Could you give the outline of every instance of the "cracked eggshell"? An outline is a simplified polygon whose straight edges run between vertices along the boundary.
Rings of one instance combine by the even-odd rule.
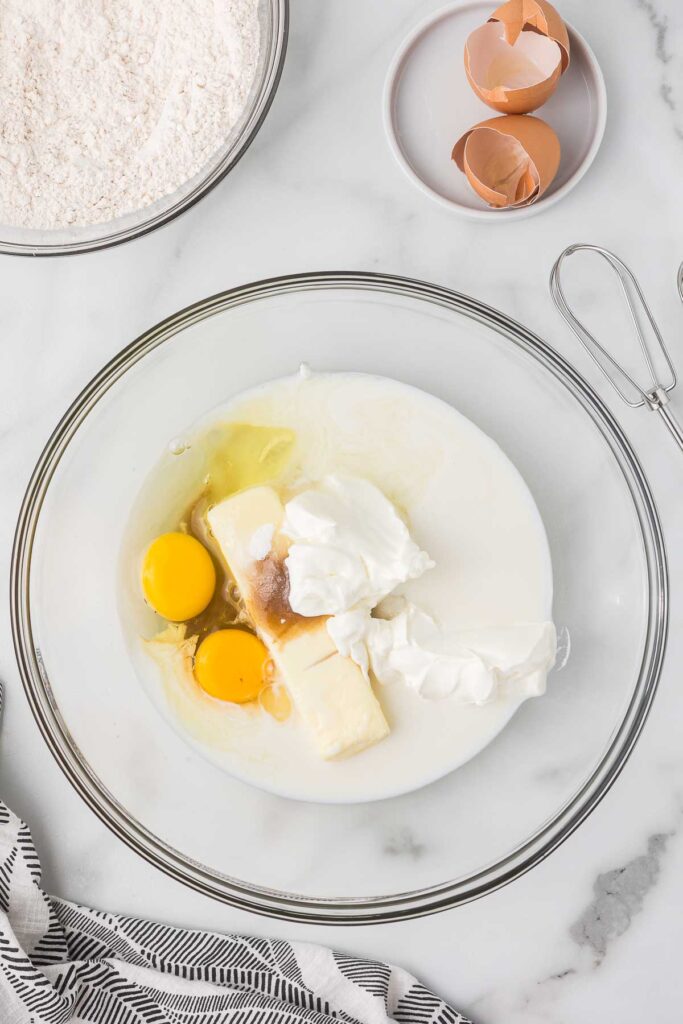
[[[505,36],[509,44],[513,45],[522,31],[534,31],[557,43],[561,51],[562,74],[567,70],[570,60],[570,44],[567,28],[557,10],[545,0],[509,0],[494,12],[488,22],[501,22],[505,29]]]
[[[465,45],[464,62],[467,78],[474,92],[489,106],[502,113],[516,114],[527,113],[543,105],[550,97],[569,62],[569,41],[566,28],[556,10],[541,0],[511,0],[493,13],[490,20],[470,34]]]
[[[485,120],[468,131],[456,142],[451,157],[466,176],[473,190],[490,206],[501,209],[528,206],[541,197],[556,175],[559,165],[561,152],[559,140],[552,128],[539,118],[522,115],[508,115]]]

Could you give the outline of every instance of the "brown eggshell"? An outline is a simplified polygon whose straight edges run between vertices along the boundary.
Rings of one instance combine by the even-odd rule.
[[[537,172],[524,148],[513,136],[501,133],[490,127],[478,127],[467,134],[456,146],[454,157],[460,168],[466,175],[473,190],[489,205],[495,208],[503,208],[525,205],[533,199],[538,192],[539,182]]]
[[[470,34],[465,45],[464,64],[467,77],[474,92],[489,106],[501,113],[514,114],[528,113],[541,107],[554,92],[562,72],[562,50],[559,44],[539,32],[527,30],[519,33],[511,45],[506,37],[506,27],[501,21],[488,21]]]
[[[560,143],[554,131],[539,118],[519,115],[508,115],[483,121],[464,134],[456,143],[452,152],[452,158],[461,171],[465,173],[472,188],[489,205],[496,208],[511,208],[529,205],[541,197],[556,175],[560,160]]]
[[[535,31],[555,41],[562,51],[562,74],[568,68],[570,59],[570,44],[567,29],[557,10],[546,0],[509,0],[495,11],[489,20],[501,22],[504,26],[507,40],[512,46],[521,32],[525,30]]]

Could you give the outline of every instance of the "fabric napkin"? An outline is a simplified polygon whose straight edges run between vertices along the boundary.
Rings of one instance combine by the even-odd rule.
[[[339,1020],[352,1024],[471,1024],[402,969],[378,962],[353,958],[316,945],[189,930],[90,909],[47,895],[41,888],[41,868],[28,827],[0,800],[0,1024],[65,1024],[71,1022],[94,1024],[323,1024]]]

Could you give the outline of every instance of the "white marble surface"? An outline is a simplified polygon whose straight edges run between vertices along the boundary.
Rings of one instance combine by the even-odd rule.
[[[683,205],[679,196],[683,155],[683,8],[672,0],[565,0],[562,10],[591,43],[605,71],[610,105],[605,142],[592,170],[575,192],[545,214],[513,225],[480,225],[451,217],[416,191],[394,164],[382,135],[380,98],[386,66],[406,31],[437,5],[433,0],[394,0],[371,4],[360,0],[293,0],[290,48],[281,88],[260,136],[231,176],[187,216],[151,236],[102,254],[59,260],[3,259],[0,280],[0,326],[3,349],[0,419],[2,573],[7,577],[14,520],[27,478],[44,441],[69,401],[105,360],[141,331],[179,307],[226,287],[276,274],[315,269],[378,269],[425,278],[470,293],[521,320],[587,369],[550,303],[545,282],[554,257],[570,241],[596,241],[616,250],[640,276],[681,369],[682,312],[674,291],[674,272],[683,256]],[[654,417],[617,408],[650,477],[666,530],[673,583],[671,640],[659,694],[641,740],[620,779],[596,812],[565,845],[531,873],[492,896],[453,912],[407,924],[353,930],[296,926],[249,917],[197,895],[158,873],[126,848],[96,820],[66,782],[42,743],[21,691],[11,645],[4,592],[0,673],[9,689],[0,750],[0,791],[8,803],[31,823],[50,890],[83,903],[199,926],[312,940],[403,964],[481,1024],[557,1024],[652,1020],[665,1024],[680,1021],[683,872],[683,704],[677,667],[683,651],[681,504],[683,460]],[[683,395],[673,401],[683,415]]]

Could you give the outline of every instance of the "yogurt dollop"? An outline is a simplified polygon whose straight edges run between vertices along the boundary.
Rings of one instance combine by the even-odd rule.
[[[361,478],[330,475],[314,488],[305,491],[287,502],[281,531],[292,541],[285,561],[290,581],[289,601],[293,611],[305,616],[335,615],[359,606],[373,608],[400,584],[420,576],[435,563],[412,541],[407,527],[391,503],[376,486]]]
[[[328,629],[340,653],[351,657],[367,674],[370,669],[381,684],[403,684],[429,699],[451,698],[459,703],[482,705],[491,701],[501,692],[514,693],[522,699],[544,693],[547,673],[554,664],[556,647],[555,629],[552,622],[516,624],[493,628],[470,629],[444,634],[433,619],[414,605],[406,601],[402,610],[389,619],[374,617],[365,609],[356,609],[329,619]]]
[[[285,562],[289,576],[289,602],[292,609],[303,616],[328,616],[327,629],[340,653],[354,660],[368,676],[371,671],[381,684],[403,684],[428,699],[453,698],[456,702],[481,705],[490,702],[502,691],[524,698],[544,693],[546,676],[555,661],[556,635],[553,622],[516,623],[500,626],[444,632],[430,616],[411,603],[391,595],[401,584],[419,577],[435,564],[412,540],[407,527],[392,504],[378,488],[364,479],[331,475],[287,502],[281,531],[291,542]]]

